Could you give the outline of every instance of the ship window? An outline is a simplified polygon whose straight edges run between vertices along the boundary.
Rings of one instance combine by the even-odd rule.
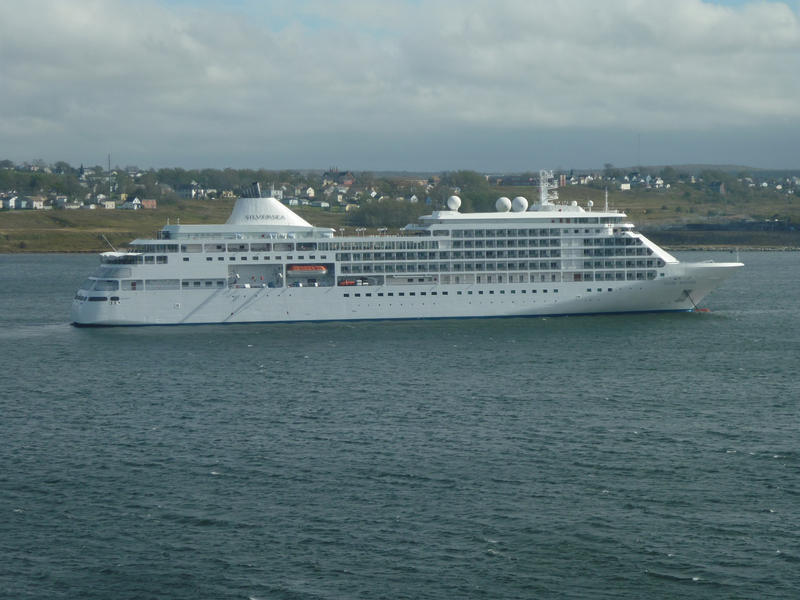
[[[220,256],[219,258],[218,256],[218,261],[224,261],[224,257]]]
[[[387,296],[391,297],[395,294],[391,292],[390,292],[386,294],[388,295]]]
[[[97,280],[94,289],[100,291],[115,291],[119,289],[119,282],[115,280]]]
[[[183,261],[186,262],[190,261],[189,260],[189,258],[187,257],[183,257]]]
[[[480,294],[478,295],[483,295],[484,292],[482,290],[478,292]]]
[[[121,283],[121,289],[127,291],[134,291],[141,290],[143,286],[142,280],[123,280]]]
[[[448,292],[447,291],[443,291],[442,294],[442,295],[446,295],[444,296],[448,295]]]
[[[166,264],[167,262],[167,256],[163,255],[159,255],[161,256],[156,256],[156,263],[159,264]]]
[[[384,293],[379,293],[377,294],[379,297],[383,297],[384,295]]]
[[[206,260],[209,261],[213,261],[213,257],[207,257]]]
[[[150,280],[146,280],[145,282],[147,290],[176,290],[180,288],[179,281],[178,279],[154,279]]]
[[[359,293],[354,294],[355,297],[361,297],[361,294]]]
[[[343,296],[347,298],[351,297],[350,296],[350,294],[349,293],[345,293]]]
[[[400,292],[399,291],[398,296],[404,296],[405,294],[404,292]]]
[[[153,256],[149,256],[149,255],[144,257],[145,259],[145,264],[154,264],[155,260],[155,257]]]
[[[107,297],[103,296],[91,296],[90,298],[89,296],[89,301],[93,302],[102,301],[106,301],[107,299]]]

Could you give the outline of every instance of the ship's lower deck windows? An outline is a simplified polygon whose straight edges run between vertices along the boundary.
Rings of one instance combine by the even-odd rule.
[[[145,285],[147,290],[176,290],[180,288],[179,279],[152,279],[150,280],[145,280]]]

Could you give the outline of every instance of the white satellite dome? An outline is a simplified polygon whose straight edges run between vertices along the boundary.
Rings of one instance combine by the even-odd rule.
[[[458,211],[461,205],[461,200],[458,196],[454,195],[448,198],[447,203],[447,207],[452,211]]]
[[[520,196],[518,196],[513,199],[511,207],[514,212],[525,212],[528,208],[529,204],[527,198]]]
[[[510,199],[507,197],[501,197],[497,199],[495,206],[497,212],[508,212],[511,208],[512,204]]]

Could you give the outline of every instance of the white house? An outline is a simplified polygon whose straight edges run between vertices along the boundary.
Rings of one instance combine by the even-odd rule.
[[[141,201],[136,197],[131,200],[125,201],[119,208],[123,210],[137,210],[142,208]]]

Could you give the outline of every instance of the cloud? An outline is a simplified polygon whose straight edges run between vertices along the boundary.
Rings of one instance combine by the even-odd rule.
[[[638,131],[671,137],[723,130],[798,129],[800,122],[800,20],[788,3],[748,2],[733,6],[690,0],[665,3],[642,0],[561,0],[557,2],[524,0],[452,0],[368,2],[364,0],[281,2],[200,3],[110,0],[31,0],[0,4],[0,139],[0,152],[16,160],[40,156],[82,162],[81,153],[101,156],[114,147],[140,162],[180,164],[188,161],[219,165],[227,157],[266,166],[286,159],[318,161],[331,152],[365,160],[401,139],[408,157],[394,148],[385,154],[402,163],[382,168],[421,168],[414,156],[414,139],[448,152],[447,137],[475,143],[512,132]],[[498,148],[490,147],[484,156],[498,162]],[[606,158],[586,156],[600,165]]]

